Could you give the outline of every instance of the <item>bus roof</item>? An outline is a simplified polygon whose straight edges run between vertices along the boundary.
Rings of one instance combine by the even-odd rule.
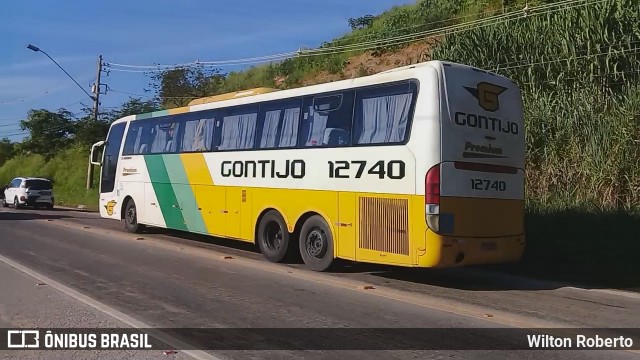
[[[139,120],[170,115],[213,109],[220,107],[242,105],[247,103],[251,103],[254,97],[258,97],[258,101],[267,101],[298,96],[304,96],[310,93],[318,93],[336,91],[347,88],[371,85],[384,82],[396,81],[403,79],[402,73],[410,70],[413,71],[421,68],[430,67],[440,68],[445,65],[451,65],[464,68],[477,69],[467,65],[438,60],[432,60],[424,62],[400,67],[375,74],[356,78],[318,84],[283,90],[262,87],[196,99],[191,101],[187,106],[148,113],[127,116],[113,122],[113,124],[126,121]]]
[[[280,91],[280,89],[271,88],[265,87],[259,87],[259,88],[237,91],[206,97],[195,99],[189,102],[188,106],[192,106],[197,105],[214,102],[232,99],[241,97],[258,95],[271,92]]]

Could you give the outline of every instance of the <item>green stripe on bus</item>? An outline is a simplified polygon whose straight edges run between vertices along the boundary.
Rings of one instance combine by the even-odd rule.
[[[179,155],[166,154],[162,156],[175,194],[183,211],[183,216],[187,227],[189,231],[206,233],[206,228],[201,214],[198,207],[195,195],[189,181],[183,164]]]
[[[144,157],[156,197],[163,215],[166,226],[169,228],[186,231],[187,229],[176,195],[174,191],[162,156],[160,155],[145,155]]]
[[[152,112],[152,117],[156,117],[169,115],[169,111],[167,110],[162,110],[160,111],[156,111]]]

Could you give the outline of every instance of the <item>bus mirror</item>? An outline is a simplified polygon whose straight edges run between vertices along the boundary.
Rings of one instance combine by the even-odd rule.
[[[92,145],[90,156],[90,162],[91,164],[100,166],[101,165],[101,161],[95,161],[95,155],[94,157],[95,150],[96,148],[101,146],[105,144],[105,141],[100,141]]]

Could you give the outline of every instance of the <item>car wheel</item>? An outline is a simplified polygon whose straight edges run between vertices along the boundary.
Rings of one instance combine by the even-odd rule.
[[[14,201],[14,208],[16,209],[20,209],[21,207],[17,196],[16,198],[15,196]]]
[[[3,198],[2,201],[2,205],[3,207],[7,207],[9,206],[7,202],[6,203],[6,198]]]

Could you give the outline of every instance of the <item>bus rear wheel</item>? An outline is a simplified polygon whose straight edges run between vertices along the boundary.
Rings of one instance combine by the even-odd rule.
[[[132,199],[129,199],[125,207],[125,211],[123,215],[126,230],[132,233],[141,233],[144,229],[144,225],[138,223],[137,218],[137,209],[135,203]]]
[[[326,221],[320,215],[313,215],[305,221],[301,229],[300,234],[299,243],[300,253],[305,264],[310,270],[321,272],[329,269],[334,262],[334,243],[331,231]]]
[[[272,262],[282,262],[289,253],[290,243],[290,233],[289,233],[285,222],[281,215],[276,210],[270,210],[262,217],[258,226],[257,235],[257,242],[261,252],[266,259]]]

